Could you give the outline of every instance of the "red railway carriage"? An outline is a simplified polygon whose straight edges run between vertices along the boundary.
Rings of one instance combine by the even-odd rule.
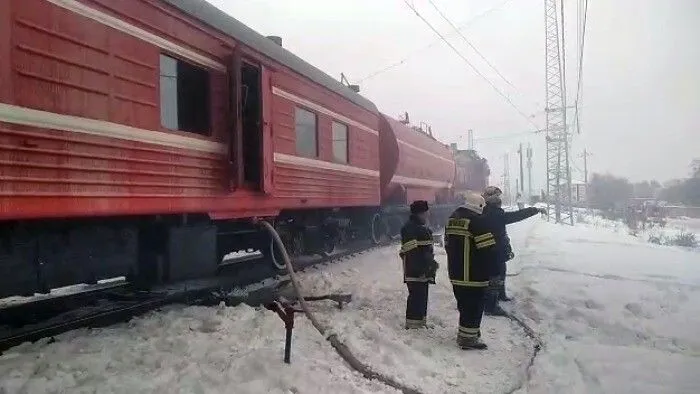
[[[30,294],[73,283],[91,283],[107,277],[126,275],[133,283],[147,287],[155,283],[215,275],[224,272],[223,255],[252,247],[274,258],[270,239],[251,224],[250,217],[272,218],[292,253],[326,252],[339,242],[375,228],[386,214],[381,204],[403,204],[417,197],[440,203],[453,180],[455,163],[440,143],[380,114],[372,102],[202,0],[4,0],[0,6],[0,284],[0,296]],[[275,267],[247,261],[246,281],[273,274]]]
[[[218,219],[276,215],[284,208],[378,205],[378,119],[374,105],[202,1],[13,0],[6,2],[3,26],[10,26],[10,34],[3,35],[3,75],[9,79],[2,89],[3,192],[0,198],[0,214],[5,219],[133,214],[206,213]],[[232,116],[231,99],[240,101],[239,116]],[[295,140],[295,131],[303,137]]]
[[[0,211],[5,249],[0,252],[0,273],[14,273],[0,284],[0,296],[39,291],[76,282],[92,282],[107,275],[128,274],[147,283],[214,274],[225,252],[261,245],[262,237],[234,218],[279,217],[295,242],[310,227],[327,233],[346,217],[364,217],[379,206],[379,114],[373,103],[202,0],[4,0],[0,20]],[[183,244],[201,254],[184,252]]]

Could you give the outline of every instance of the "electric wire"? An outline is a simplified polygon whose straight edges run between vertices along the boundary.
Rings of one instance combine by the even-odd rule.
[[[365,81],[369,80],[394,69],[399,66],[404,64],[418,54],[439,44],[442,40],[438,39],[429,44],[410,53],[398,61],[386,65],[361,78],[354,83],[359,84]],[[459,26],[457,31],[461,31],[469,27],[478,20],[501,8],[513,0],[505,0],[497,5],[475,16]]]
[[[416,9],[408,0],[404,0],[404,2],[433,32],[440,37],[441,40],[456,54],[480,77],[489,84],[494,91],[495,91],[529,123],[537,129],[539,128],[516,104],[487,78],[456,48],[428,21]]]
[[[451,27],[474,52],[496,73],[503,81],[514,89],[518,90],[487,58],[479,51],[477,47],[473,45],[459,29],[442,11],[435,3],[433,0],[428,0],[431,5],[438,13]]]
[[[575,105],[575,112],[574,117],[576,122],[577,128],[577,133],[580,134],[580,128],[579,113],[580,103],[582,100],[582,83],[583,63],[585,43],[585,38],[587,18],[588,0],[583,0],[583,5],[582,9],[583,11],[583,15],[581,24],[581,28],[579,52],[578,61],[579,61],[578,68],[578,75]]]

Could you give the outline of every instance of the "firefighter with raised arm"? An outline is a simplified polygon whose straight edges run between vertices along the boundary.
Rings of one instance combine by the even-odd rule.
[[[432,231],[426,226],[429,207],[427,201],[417,200],[410,205],[410,217],[401,230],[402,245],[400,253],[403,263],[404,282],[408,287],[405,329],[427,328],[426,320],[428,297],[428,286],[435,283],[435,277],[438,266],[434,259]]]
[[[490,315],[504,316],[505,312],[498,304],[498,300],[505,301],[511,300],[506,296],[505,286],[505,282],[507,267],[507,261],[511,260],[514,256],[506,228],[507,225],[521,221],[544,211],[533,207],[521,208],[516,211],[506,212],[501,208],[502,202],[501,198],[502,192],[498,187],[492,186],[488,186],[484,191],[482,195],[486,203],[483,213],[484,219],[494,235],[496,243],[496,251],[493,255],[494,260],[490,266],[492,267],[489,286],[487,290],[485,304],[485,314]]]
[[[484,198],[476,193],[470,193],[465,196],[465,202],[452,213],[445,229],[445,248],[447,253],[449,277],[452,284],[459,312],[459,324],[457,342],[462,349],[486,349],[487,345],[481,341],[480,325],[482,320],[485,296],[485,292],[488,286],[491,269],[490,265],[494,259],[495,247],[494,235],[483,218],[482,213],[485,203]]]

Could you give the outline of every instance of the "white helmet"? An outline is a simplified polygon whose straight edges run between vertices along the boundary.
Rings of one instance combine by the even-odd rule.
[[[476,193],[468,192],[470,193],[465,193],[465,201],[463,206],[469,210],[478,214],[483,214],[483,209],[485,205],[485,201],[483,197]]]

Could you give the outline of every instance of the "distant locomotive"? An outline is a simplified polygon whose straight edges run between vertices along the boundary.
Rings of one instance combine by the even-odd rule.
[[[380,113],[374,103],[282,48],[280,40],[264,37],[202,0],[5,0],[0,9],[0,297],[46,292],[52,288],[122,275],[141,286],[216,275],[227,252],[256,249],[275,257],[270,238],[251,224],[250,218],[273,220],[293,254],[326,253],[347,239],[369,234],[374,241],[396,232],[396,223],[409,200],[424,199],[444,208],[438,215],[454,205],[453,186],[456,168],[452,150],[430,136]],[[261,264],[260,269],[274,273],[275,267]]]

